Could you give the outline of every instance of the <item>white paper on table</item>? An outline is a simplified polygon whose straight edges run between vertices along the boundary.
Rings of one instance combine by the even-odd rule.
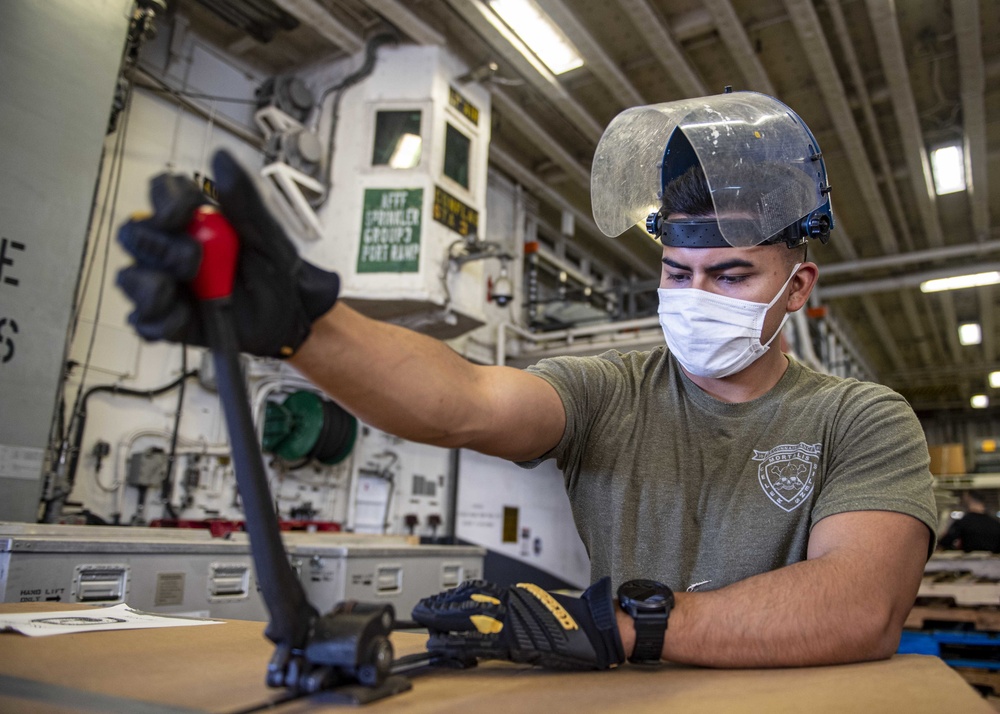
[[[123,603],[112,607],[61,611],[26,613],[0,614],[0,631],[13,631],[30,636],[47,636],[61,634],[94,631],[178,627],[214,624],[222,624],[219,620],[197,619],[154,614],[136,610]]]

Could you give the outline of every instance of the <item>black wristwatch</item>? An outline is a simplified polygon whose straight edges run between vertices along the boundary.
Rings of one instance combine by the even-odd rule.
[[[617,595],[620,607],[633,618],[636,636],[635,646],[629,660],[633,663],[660,662],[664,638],[670,612],[674,604],[674,594],[668,586],[657,581],[645,579],[637,579],[625,582],[619,587]]]

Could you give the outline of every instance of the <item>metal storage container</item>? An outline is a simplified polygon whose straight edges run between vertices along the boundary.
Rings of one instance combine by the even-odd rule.
[[[125,602],[136,609],[165,614],[184,614],[236,619],[267,620],[267,613],[258,593],[249,549],[246,544],[200,537],[162,536],[133,531],[111,535],[90,535],[84,525],[74,534],[0,534],[0,600],[7,602],[67,602],[106,606]]]
[[[268,614],[257,588],[248,537],[240,532],[227,539],[209,537],[207,531],[0,523],[0,602],[66,602],[106,606],[124,602],[137,609],[150,612],[267,621]],[[297,532],[282,534],[292,567],[302,582],[309,601],[323,613],[344,599],[393,604],[399,619],[407,619],[418,600],[469,579],[482,577],[485,549],[475,546],[419,545],[404,536],[383,536]]]
[[[302,582],[309,600],[322,612],[331,609],[337,602],[348,599],[376,603],[388,602],[394,605],[398,619],[409,620],[412,609],[421,598],[455,586],[464,580],[482,578],[485,549],[477,546],[382,544],[374,541],[337,543],[326,540],[313,543],[301,539],[288,546],[290,559]]]

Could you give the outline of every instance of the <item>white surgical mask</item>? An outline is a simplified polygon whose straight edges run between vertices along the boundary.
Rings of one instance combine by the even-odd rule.
[[[687,371],[697,376],[711,378],[723,378],[743,370],[765,353],[790,315],[786,313],[779,326],[768,342],[762,344],[760,340],[766,314],[784,292],[801,263],[797,263],[783,286],[769,303],[758,303],[724,296],[693,288],[658,289],[659,305],[659,319],[669,350]]]

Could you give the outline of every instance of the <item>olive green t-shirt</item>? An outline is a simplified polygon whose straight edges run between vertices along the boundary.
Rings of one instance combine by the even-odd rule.
[[[528,369],[553,385],[563,402],[568,423],[558,446],[528,467],[552,457],[563,472],[575,522],[591,559],[591,579],[610,575],[615,585],[632,578],[657,578],[674,589],[714,589],[806,558],[810,529],[824,517],[847,511],[882,510],[909,514],[927,525],[932,536],[937,522],[926,442],[919,423],[905,399],[885,386],[818,373],[793,360],[776,386],[763,396],[746,403],[724,403],[695,386],[664,347],[647,352],[608,352],[596,357],[563,357],[543,360]]]

